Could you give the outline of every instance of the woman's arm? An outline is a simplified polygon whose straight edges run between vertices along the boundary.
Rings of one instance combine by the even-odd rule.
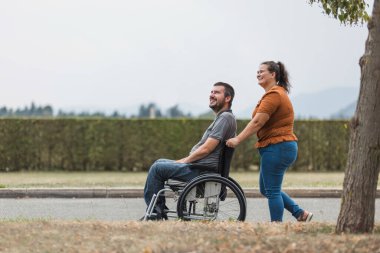
[[[266,113],[256,113],[253,119],[251,120],[240,134],[234,138],[227,140],[226,145],[230,147],[234,148],[240,144],[240,143],[259,131],[265,124],[269,119],[271,117]]]

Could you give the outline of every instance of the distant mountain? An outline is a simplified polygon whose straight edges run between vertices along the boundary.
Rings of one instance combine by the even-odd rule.
[[[359,87],[341,87],[339,88],[332,88],[327,90],[323,90],[318,92],[305,94],[300,94],[294,97],[292,100],[296,117],[299,118],[308,118],[329,119],[335,114],[340,111],[352,104],[352,101],[356,101],[358,97],[359,91]]]
[[[355,101],[344,108],[333,114],[331,116],[332,119],[349,119],[353,117],[356,109],[357,103],[356,101]]]

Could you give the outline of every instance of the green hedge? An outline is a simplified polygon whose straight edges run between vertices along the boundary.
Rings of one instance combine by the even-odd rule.
[[[92,171],[146,171],[154,160],[162,157],[176,159],[186,156],[190,149],[201,137],[204,131],[211,122],[210,120],[200,120],[186,119],[174,120],[112,119],[0,119],[0,171],[39,170]],[[295,131],[299,139],[299,156],[292,170],[343,170],[346,162],[348,147],[348,130],[346,121],[295,121]],[[255,137],[237,147],[232,166],[233,170],[244,170],[257,169],[259,158],[257,150],[253,149]],[[249,121],[238,121],[239,133]]]

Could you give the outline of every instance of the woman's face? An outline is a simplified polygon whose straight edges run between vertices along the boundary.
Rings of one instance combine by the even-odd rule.
[[[263,64],[261,65],[260,65],[258,70],[257,72],[257,76],[258,82],[260,86],[264,87],[273,82],[275,82],[275,73],[270,73],[268,70],[268,66],[264,64]]]

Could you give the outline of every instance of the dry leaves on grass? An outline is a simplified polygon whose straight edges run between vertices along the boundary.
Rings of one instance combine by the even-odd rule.
[[[140,252],[148,253],[171,252],[296,252],[380,252],[380,234],[376,233],[368,235],[337,235],[333,233],[334,225],[323,223],[310,223],[306,224],[296,223],[267,223],[213,222],[182,222],[178,221],[164,222],[110,222],[88,221],[50,221],[0,221],[0,252]],[[375,231],[379,231],[378,225]]]

